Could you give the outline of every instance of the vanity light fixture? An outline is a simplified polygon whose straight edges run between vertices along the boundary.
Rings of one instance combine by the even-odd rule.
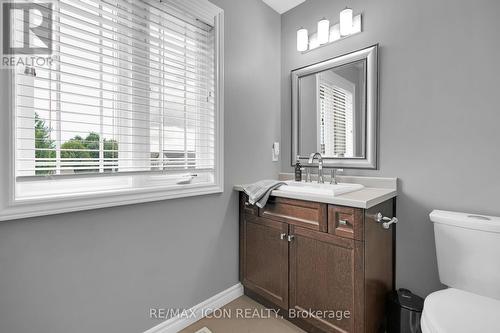
[[[340,22],[335,24],[331,25],[329,20],[325,18],[321,19],[317,24],[317,32],[310,35],[308,35],[308,30],[302,27],[297,32],[297,50],[300,52],[306,52],[356,34],[362,31],[362,14],[353,15],[353,10],[350,8],[346,8],[340,12]]]
[[[353,29],[353,10],[350,8],[346,7],[345,9],[340,12],[340,34],[342,37],[347,36],[351,34]]]
[[[329,42],[330,21],[328,19],[324,18],[317,22],[317,35],[318,43],[321,45]]]
[[[309,41],[308,30],[302,27],[297,32],[297,49],[299,52],[303,52],[307,50],[309,46]]]

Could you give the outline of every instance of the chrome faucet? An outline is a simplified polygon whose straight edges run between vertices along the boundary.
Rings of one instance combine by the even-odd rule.
[[[321,154],[318,152],[314,153],[312,153],[309,158],[308,163],[311,164],[313,163],[315,158],[319,159],[318,160],[318,183],[324,183],[323,172],[323,162]]]

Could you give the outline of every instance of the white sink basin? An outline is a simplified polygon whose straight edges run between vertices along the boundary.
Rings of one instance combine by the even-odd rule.
[[[323,184],[315,183],[316,182],[311,183],[291,181],[286,181],[287,185],[284,185],[279,188],[279,191],[294,193],[305,193],[315,195],[320,195],[335,196],[360,190],[364,188],[364,186],[360,184],[341,183],[337,184],[331,184],[327,183]]]

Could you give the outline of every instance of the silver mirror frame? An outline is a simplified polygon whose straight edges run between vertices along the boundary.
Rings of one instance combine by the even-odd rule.
[[[323,161],[324,167],[341,168],[368,169],[377,169],[378,165],[378,135],[377,131],[378,127],[378,44],[363,49],[312,65],[297,69],[291,72],[292,80],[292,130],[291,165],[293,166],[298,155],[299,139],[299,78],[350,63],[362,60],[366,60],[366,133],[365,156],[358,158],[345,158],[323,157]],[[300,158],[308,158],[308,156],[301,155]]]

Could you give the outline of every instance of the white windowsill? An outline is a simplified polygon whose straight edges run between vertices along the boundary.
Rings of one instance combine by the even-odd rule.
[[[102,208],[118,206],[141,203],[196,196],[219,193],[223,192],[223,184],[214,184],[192,187],[187,187],[182,189],[130,190],[126,192],[121,191],[111,194],[107,193],[95,194],[87,194],[87,195],[60,201],[34,202],[12,205],[0,210],[0,221],[17,219],[41,216],[64,213]]]

